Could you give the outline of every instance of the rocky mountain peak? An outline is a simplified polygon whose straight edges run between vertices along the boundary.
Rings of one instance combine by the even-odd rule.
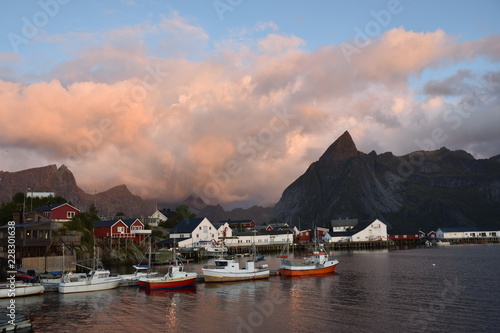
[[[340,161],[347,160],[351,158],[359,156],[360,152],[358,151],[354,142],[351,136],[348,131],[345,131],[325,152],[319,159],[320,163],[328,161]]]

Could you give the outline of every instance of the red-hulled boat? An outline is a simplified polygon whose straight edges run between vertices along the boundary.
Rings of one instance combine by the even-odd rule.
[[[150,278],[145,277],[139,279],[139,287],[149,290],[168,289],[181,288],[193,285],[197,277],[197,273],[193,272],[185,272],[183,266],[179,265],[173,265],[168,267],[168,272],[162,277]]]
[[[301,261],[294,261],[290,260],[282,259],[280,265],[280,274],[284,276],[292,276],[315,275],[329,273],[333,273],[335,269],[339,262],[335,259],[330,260],[328,254],[322,245],[320,245],[318,250],[313,251],[305,260]]]

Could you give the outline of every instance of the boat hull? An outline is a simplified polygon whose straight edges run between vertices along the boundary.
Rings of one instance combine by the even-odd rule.
[[[205,282],[230,282],[250,280],[264,279],[269,278],[269,270],[264,271],[256,272],[248,272],[240,273],[232,272],[218,272],[204,271],[204,278]]]
[[[40,283],[30,284],[32,283],[16,283],[15,289],[14,293],[10,288],[10,285],[5,285],[0,288],[0,298],[6,298],[14,296],[16,297],[43,294],[45,290],[44,286]]]
[[[194,284],[196,279],[196,276],[192,277],[186,277],[166,280],[162,279],[151,280],[147,281],[142,281],[142,286],[148,290],[172,289],[182,288],[190,286]]]
[[[280,275],[287,276],[296,276],[315,275],[331,273],[335,271],[337,264],[338,266],[338,261],[334,260],[335,261],[329,261],[323,265],[292,265],[294,264],[287,265],[285,264],[280,267]]]
[[[122,280],[121,278],[111,278],[108,280],[95,282],[93,281],[83,281],[64,283],[60,283],[57,290],[61,293],[70,293],[89,292],[107,290],[116,288]]]

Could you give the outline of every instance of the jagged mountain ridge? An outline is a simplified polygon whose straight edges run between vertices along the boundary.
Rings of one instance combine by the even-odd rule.
[[[13,172],[0,171],[0,182],[2,190],[0,193],[0,202],[7,202],[11,201],[13,195],[18,192],[26,193],[30,191],[41,192],[45,191],[50,192],[54,192],[56,196],[61,196],[65,198],[81,211],[86,211],[93,202],[101,214],[105,216],[110,216],[120,212],[124,213],[131,216],[145,216],[154,212],[154,202],[141,199],[138,195],[133,195],[125,185],[116,186],[105,191],[93,194],[88,194],[78,187],[75,177],[69,169],[64,165],[57,168],[56,164],[42,167],[34,168]]]
[[[149,216],[158,208],[169,208],[173,210],[181,203],[162,203],[158,204],[151,200],[144,200],[139,196],[132,194],[126,185],[119,185],[102,192],[91,194],[85,192],[78,186],[75,178],[71,171],[65,166],[48,165],[48,166],[33,168],[14,172],[0,171],[0,203],[11,201],[14,194],[19,192],[25,193],[30,191],[41,192],[54,192],[56,196],[61,196],[65,198],[80,210],[87,211],[91,204],[95,204],[100,214],[106,217],[112,216],[121,211],[128,216],[141,217]],[[238,208],[226,212],[221,205],[207,205],[200,199],[191,196],[182,202],[190,206],[197,216],[207,217],[211,221],[216,222],[229,219],[253,219],[260,224],[269,220],[273,208],[255,206],[245,209]]]
[[[319,225],[327,225],[329,220],[346,217],[364,219],[378,218],[386,222],[392,232],[415,233],[418,229],[431,230],[440,226],[493,225],[500,225],[500,164],[497,156],[486,160],[477,160],[466,151],[451,151],[445,148],[434,151],[419,151],[398,157],[390,153],[378,155],[373,151],[367,154],[358,151],[349,133],[347,131],[334,142],[317,161],[311,164],[305,173],[285,189],[272,214],[272,219],[297,224],[300,219],[302,226]]]

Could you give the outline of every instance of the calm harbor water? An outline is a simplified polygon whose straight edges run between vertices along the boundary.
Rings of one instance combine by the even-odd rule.
[[[340,261],[336,274],[313,277],[289,278],[273,276],[267,280],[220,284],[197,283],[193,288],[147,292],[134,287],[125,287],[102,292],[63,295],[56,292],[16,299],[16,309],[34,314],[34,332],[332,332],[500,332],[500,245],[459,245],[401,250],[334,253]],[[277,269],[279,260],[267,255],[268,263],[271,269]],[[188,268],[199,272],[203,264],[189,264]]]

